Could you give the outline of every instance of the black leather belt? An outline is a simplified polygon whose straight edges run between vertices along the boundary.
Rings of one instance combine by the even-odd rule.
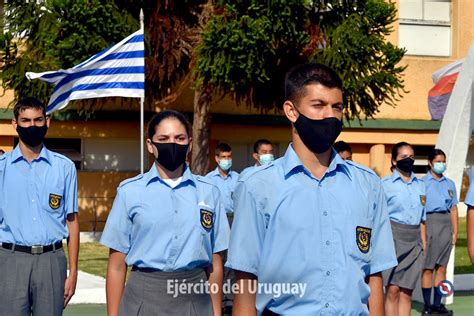
[[[149,273],[152,272],[162,272],[162,270],[151,268],[141,268],[135,265],[132,265],[132,267],[131,271],[136,271]]]
[[[446,214],[451,212],[448,211],[441,211],[437,212],[429,212],[425,213],[428,215],[429,214]]]
[[[262,314],[262,316],[277,316],[280,314],[277,314],[269,310],[270,309],[265,308]]]
[[[36,255],[53,251],[60,249],[63,247],[62,241],[59,241],[55,243],[50,245],[44,246],[39,245],[29,246],[16,245],[11,243],[2,243],[2,248],[9,250],[22,252]]]

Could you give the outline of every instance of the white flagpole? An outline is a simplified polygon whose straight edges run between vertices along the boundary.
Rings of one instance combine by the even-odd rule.
[[[143,174],[144,170],[144,96],[140,98],[140,173]],[[144,16],[143,9],[141,9],[140,12],[140,27],[144,34]]]

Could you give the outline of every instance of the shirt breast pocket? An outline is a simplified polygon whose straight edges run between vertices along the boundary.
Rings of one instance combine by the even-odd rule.
[[[43,208],[49,212],[56,213],[61,213],[64,209],[64,191],[62,187],[48,187],[44,190],[42,199],[43,201]]]
[[[349,229],[350,236],[349,241],[350,244],[349,251],[350,256],[356,261],[364,265],[370,262],[370,259],[372,247],[373,223],[371,219],[364,217],[355,217],[351,222]]]

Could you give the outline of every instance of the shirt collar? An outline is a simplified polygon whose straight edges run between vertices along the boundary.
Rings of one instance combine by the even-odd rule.
[[[446,178],[445,179],[444,174],[439,180],[435,178],[434,178],[431,172],[429,170],[425,176],[426,179],[429,180],[434,180],[440,182],[445,180]]]
[[[392,182],[394,182],[398,180],[399,178],[402,182],[403,180],[399,172],[395,169],[394,168],[392,175]],[[411,183],[418,180],[418,179],[413,172],[412,172],[409,179],[408,183]]]
[[[162,181],[162,179],[159,174],[156,165],[156,163],[154,163],[149,170],[149,171],[144,174],[143,179],[144,180],[146,185],[148,185],[152,182],[156,180]],[[193,175],[190,170],[187,164],[185,164],[184,170],[181,183],[185,182],[190,181],[194,184],[195,180]]]
[[[212,176],[218,176],[224,179],[227,178],[232,178],[234,172],[231,170],[228,172],[227,177],[224,177],[220,174],[219,169],[217,166],[211,173]]]
[[[35,160],[39,161],[40,160],[45,160],[47,163],[51,164],[51,154],[49,150],[43,145],[40,154]],[[14,163],[21,159],[26,160],[23,155],[20,148],[20,145],[17,145],[11,154],[11,163]]]
[[[293,148],[292,143],[290,143],[285,154],[283,158],[283,167],[285,175],[286,176],[295,170],[301,169],[306,170],[310,175],[310,173],[304,166],[296,153]],[[352,176],[349,169],[348,165],[337,153],[333,148],[331,156],[331,162],[325,174],[335,171],[340,171],[344,173],[352,181]]]

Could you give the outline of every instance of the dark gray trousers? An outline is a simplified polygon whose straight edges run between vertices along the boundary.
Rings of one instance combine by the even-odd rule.
[[[63,249],[56,250],[55,252],[49,252],[38,255],[34,255],[21,252],[16,252],[0,247],[0,316],[58,316],[63,314],[64,291],[64,287],[67,271],[67,261]]]

